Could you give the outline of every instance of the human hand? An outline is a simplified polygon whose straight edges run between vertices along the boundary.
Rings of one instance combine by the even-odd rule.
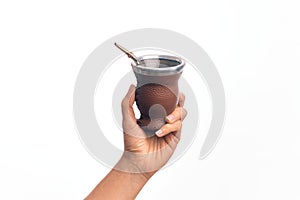
[[[175,109],[166,119],[167,124],[164,125],[155,135],[149,136],[138,126],[134,113],[133,107],[132,107],[135,100],[135,86],[131,85],[128,92],[122,102],[122,111],[123,119],[122,124],[124,135],[124,153],[120,160],[115,166],[87,197],[86,199],[109,199],[121,199],[119,200],[135,199],[139,192],[153,174],[163,166],[165,165],[173,153],[180,139],[182,122],[188,112],[183,108],[184,100],[184,95],[180,93],[178,106]]]
[[[115,169],[128,172],[137,173],[143,173],[151,176],[158,170],[165,165],[172,155],[180,139],[181,134],[182,120],[187,116],[187,111],[183,107],[185,99],[184,94],[179,94],[179,101],[177,106],[173,112],[166,117],[166,124],[161,129],[156,132],[156,135],[149,136],[139,126],[135,117],[133,107],[132,107],[135,100],[135,86],[131,85],[128,92],[122,102],[122,111],[123,119],[122,124],[124,136],[124,152],[122,157],[119,162],[115,167]]]

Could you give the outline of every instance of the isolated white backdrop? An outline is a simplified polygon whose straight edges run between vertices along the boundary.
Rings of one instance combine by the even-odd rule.
[[[156,174],[142,190],[137,199],[182,199],[229,200],[278,199],[299,199],[300,161],[300,137],[299,133],[300,107],[299,73],[300,57],[300,25],[299,0],[269,0],[239,1],[235,0],[189,1],[154,1],[144,3],[140,1],[94,1],[57,1],[45,2],[43,1],[0,1],[0,135],[0,199],[83,199],[109,170],[98,163],[87,153],[81,144],[76,132],[72,114],[72,96],[76,77],[82,64],[88,55],[101,43],[112,36],[125,31],[147,27],[164,28],[180,32],[200,44],[213,60],[219,71],[224,83],[227,101],[227,115],[222,137],[213,153],[203,161],[197,160],[201,136],[197,138],[190,150],[180,160],[170,167]]]

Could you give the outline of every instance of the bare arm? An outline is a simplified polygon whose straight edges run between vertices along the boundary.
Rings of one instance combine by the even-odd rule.
[[[106,176],[95,188],[88,196],[85,200],[94,200],[98,199],[111,200],[124,200],[135,199],[135,198],[139,192],[149,179],[152,176],[145,176],[144,174],[125,172],[120,171],[113,169],[106,175]]]

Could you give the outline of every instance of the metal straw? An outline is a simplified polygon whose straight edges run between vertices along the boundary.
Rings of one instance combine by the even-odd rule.
[[[140,62],[136,56],[131,52],[125,48],[115,42],[114,45],[122,51],[130,58],[138,65],[140,64]]]

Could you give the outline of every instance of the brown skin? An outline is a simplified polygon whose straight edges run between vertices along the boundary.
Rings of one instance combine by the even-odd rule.
[[[123,128],[124,136],[124,151],[123,155],[115,166],[106,176],[94,189],[86,198],[86,200],[113,200],[111,199],[122,200],[134,199],[149,179],[161,168],[165,165],[172,155],[180,139],[182,121],[188,112],[183,108],[184,100],[184,95],[180,93],[178,106],[175,109],[166,119],[167,123],[153,136],[147,137],[145,133],[137,124],[132,106],[133,106],[135,94],[135,87],[131,85],[127,94],[122,101]]]

